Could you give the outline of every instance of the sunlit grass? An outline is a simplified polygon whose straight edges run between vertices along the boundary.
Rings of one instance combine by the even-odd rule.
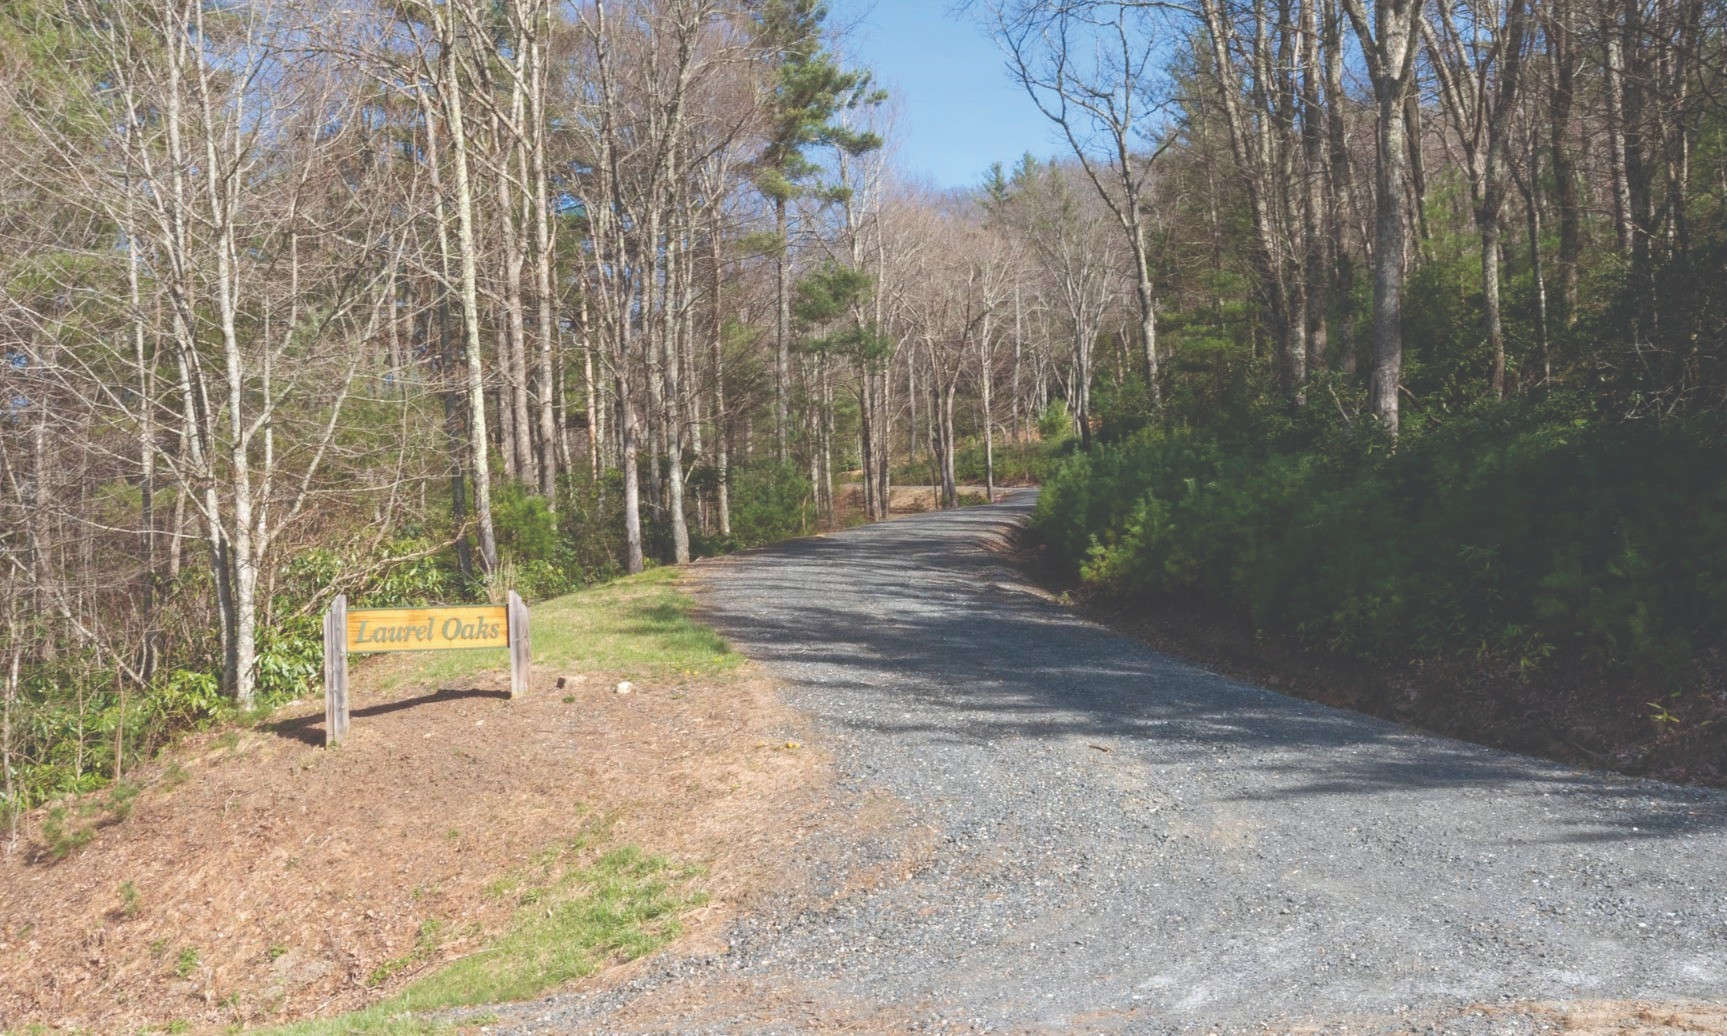
[[[694,601],[675,584],[679,571],[673,568],[657,568],[638,575],[548,601],[532,610],[533,661],[557,667],[631,671],[660,676],[669,673],[703,674],[721,671],[737,665],[741,660],[717,633],[691,619]]]
[[[651,952],[678,935],[680,915],[705,899],[689,885],[696,872],[630,846],[613,848],[590,860],[590,842],[605,840],[603,826],[590,838],[579,839],[542,854],[526,871],[492,883],[493,894],[513,898],[518,908],[506,931],[482,950],[450,962],[414,982],[386,1001],[336,1018],[312,1020],[274,1030],[283,1036],[323,1036],[341,1033],[421,1033],[453,1031],[455,1024],[427,1014],[453,1008],[526,999],[591,974],[608,963],[627,961]]]

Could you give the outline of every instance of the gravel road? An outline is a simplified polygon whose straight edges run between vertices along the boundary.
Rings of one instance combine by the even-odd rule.
[[[789,702],[809,715],[848,792],[902,799],[927,837],[913,853],[816,833],[808,862],[832,895],[763,912],[733,925],[729,951],[695,959],[669,954],[622,988],[532,1004],[503,1027],[798,1028],[853,1020],[868,1027],[1167,1030],[1322,1027],[1352,1030],[1538,1031],[1561,1023],[1537,1002],[1727,1001],[1727,795],[1588,772],[1440,738],[1269,692],[1167,657],[1050,602],[984,545],[1023,518],[1035,497],[1027,491],[996,505],[903,519],[744,555],[707,568],[707,617],[784,684]],[[770,1002],[777,987],[810,1012],[718,1013],[701,991],[725,987]],[[678,1010],[655,1019],[616,1013],[655,994]],[[887,867],[895,878],[851,891],[858,874]]]

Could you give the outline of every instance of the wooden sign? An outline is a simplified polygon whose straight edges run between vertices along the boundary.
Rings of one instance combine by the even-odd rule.
[[[465,606],[416,609],[368,609],[348,612],[345,626],[347,651],[352,652],[376,652],[508,647],[509,638],[507,605],[493,606]]]
[[[489,648],[509,648],[511,663],[510,697],[515,698],[526,691],[530,658],[528,608],[516,592],[510,590],[506,605],[347,610],[345,594],[336,596],[324,618],[326,714],[326,746],[338,744],[346,739],[349,723],[346,657],[348,653]]]

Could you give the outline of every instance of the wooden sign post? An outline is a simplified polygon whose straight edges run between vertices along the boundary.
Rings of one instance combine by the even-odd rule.
[[[346,739],[349,723],[346,654],[378,652],[494,648],[509,648],[511,663],[510,697],[516,698],[527,690],[530,661],[529,614],[523,599],[512,589],[505,605],[347,610],[345,595],[337,595],[326,613],[324,623],[326,713],[326,746],[338,744]]]
[[[530,661],[529,614],[526,605],[514,590],[510,590],[507,597],[506,614],[507,632],[511,658],[511,672],[510,695],[512,699],[526,693]]]
[[[346,739],[349,723],[348,690],[347,685],[346,630],[347,612],[345,595],[337,595],[324,618],[324,665],[326,700],[326,747],[339,743]]]

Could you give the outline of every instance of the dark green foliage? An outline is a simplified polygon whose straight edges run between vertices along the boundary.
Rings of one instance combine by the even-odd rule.
[[[555,596],[585,585],[587,579],[576,554],[565,540],[559,522],[547,500],[516,483],[509,483],[495,491],[493,497],[493,517],[501,558],[508,571],[506,581],[529,601]]]
[[[323,660],[321,623],[315,615],[300,615],[260,631],[258,658],[258,699],[261,704],[272,705],[300,697],[308,686],[321,679]]]
[[[570,554],[572,563],[588,582],[598,582],[620,575],[625,551],[623,509],[623,477],[619,470],[607,470],[596,479],[583,470],[565,477],[561,486],[559,510],[559,530],[565,548]]]
[[[794,285],[792,312],[806,337],[803,346],[807,351],[836,353],[861,362],[877,362],[891,354],[892,343],[872,326],[865,326],[859,321],[842,321],[845,316],[858,313],[873,292],[873,277],[860,270],[830,260]],[[832,326],[836,321],[842,325],[823,335],[814,334],[819,329]]]
[[[467,599],[472,594],[465,586],[455,563],[444,544],[422,536],[400,538],[389,544],[386,556],[393,559],[367,581],[358,600],[367,607],[401,607]]]
[[[1405,345],[1403,383],[1414,397],[1423,401],[1413,417],[1418,421],[1425,412],[1465,407],[1489,394],[1491,353],[1482,332],[1483,308],[1478,255],[1461,245],[1472,242],[1465,235],[1451,234],[1437,247],[1451,246],[1443,257],[1432,259],[1410,272],[1405,309]],[[1508,354],[1508,379],[1515,384],[1520,355],[1514,348]]]
[[[1152,422],[1154,415],[1150,397],[1143,378],[1137,375],[1119,381],[1107,373],[1096,378],[1093,390],[1092,409],[1097,441],[1104,443],[1120,441]]]
[[[809,325],[821,324],[841,316],[851,307],[867,300],[873,285],[873,278],[865,272],[830,260],[799,280],[794,288],[793,313],[799,321]]]
[[[531,492],[519,483],[508,482],[495,489],[492,498],[494,527],[501,556],[509,561],[522,562],[549,558],[558,545],[559,533],[557,522],[546,499]]]
[[[868,72],[844,70],[822,46],[827,7],[819,0],[764,0],[756,11],[755,28],[759,44],[779,58],[769,110],[771,120],[757,175],[758,184],[767,196],[781,203],[799,194],[799,183],[818,171],[804,154],[810,146],[830,144],[856,155],[878,148],[882,142],[874,134],[853,132],[837,121],[843,111],[880,103],[886,97],[873,88]]]
[[[1037,419],[1037,425],[1041,438],[1047,443],[1075,438],[1072,415],[1065,401],[1057,399],[1047,405]]]
[[[732,486],[732,547],[747,548],[803,534],[810,530],[813,517],[813,492],[806,473],[793,463],[778,464],[768,460],[734,470]]]
[[[181,669],[172,671],[159,681],[150,697],[158,717],[171,727],[193,728],[220,714],[225,702],[217,678],[211,673]]]
[[[1635,327],[1635,334],[1620,333],[1606,340],[1616,343],[1616,348],[1593,350],[1596,367],[1612,372],[1611,384],[1630,407],[1658,414],[1680,408],[1727,407],[1727,290],[1727,226],[1716,226],[1688,252],[1676,255],[1659,264],[1652,274],[1656,295],[1647,314],[1640,314],[1638,294],[1625,271],[1613,270],[1620,278],[1604,292],[1613,300],[1602,318],[1608,327]]]
[[[1077,447],[1077,440],[1070,436],[1027,442],[998,441],[992,450],[996,488],[1039,483],[1055,471],[1060,462]],[[982,440],[972,439],[963,443],[955,452],[955,478],[961,484],[982,485],[985,481],[985,458]],[[927,462],[904,464],[895,471],[894,478],[897,484],[924,484],[931,478]]]
[[[1727,612],[1727,428],[1716,414],[1659,424],[1601,422],[1574,400],[1482,406],[1418,435],[1406,433],[1395,453],[1377,433],[1266,413],[1234,424],[1234,433],[1145,429],[1123,443],[1070,459],[1045,487],[1035,527],[1070,574],[1124,596],[1198,595],[1266,629],[1348,656],[1390,660],[1481,653],[1534,670],[1562,657],[1601,667],[1676,673],[1695,652],[1719,643]]]

